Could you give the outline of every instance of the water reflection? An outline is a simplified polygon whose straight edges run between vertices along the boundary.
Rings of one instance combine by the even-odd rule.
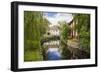
[[[59,48],[49,48],[47,51],[47,59],[50,60],[60,60],[61,58],[61,54],[59,50]]]

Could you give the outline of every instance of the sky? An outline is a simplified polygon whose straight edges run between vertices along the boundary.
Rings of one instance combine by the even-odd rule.
[[[68,24],[73,18],[72,14],[68,13],[64,13],[56,12],[44,12],[44,17],[48,19],[49,22],[53,25],[58,25],[58,22],[61,21],[66,21]]]

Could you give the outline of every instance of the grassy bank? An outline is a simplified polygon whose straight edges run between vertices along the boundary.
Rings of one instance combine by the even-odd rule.
[[[29,61],[27,62],[34,61],[42,61],[43,60],[43,56],[41,55],[39,51],[25,51],[24,54],[24,60],[25,62]]]

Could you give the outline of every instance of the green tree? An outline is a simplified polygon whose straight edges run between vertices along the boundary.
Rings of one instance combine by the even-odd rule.
[[[40,24],[39,20],[40,22],[40,17],[38,12],[26,11],[25,10],[24,17],[24,23],[25,21],[24,28],[24,37],[25,49],[28,49],[26,50],[31,49],[29,50],[39,49],[40,47],[40,41],[39,43],[40,38],[39,35],[40,35],[39,31],[39,27],[37,26]]]
[[[43,35],[43,33],[44,35],[48,27],[49,22],[48,21],[46,18],[43,18],[43,12],[37,12],[33,11],[35,12],[31,11],[25,11],[24,16],[24,21],[25,19],[24,24],[25,22],[24,27],[24,42],[25,40],[24,44],[25,42],[25,47],[26,49],[30,49],[34,50],[35,49],[39,49],[40,48],[40,44],[41,38]]]
[[[28,54],[30,50],[30,54],[32,51],[36,51],[35,52],[31,54],[35,55],[34,57],[37,57],[33,59],[35,60],[36,58],[38,61],[39,57],[40,56],[42,56],[39,54],[43,53],[41,51],[42,47],[41,49],[41,38],[46,31],[48,27],[49,22],[48,21],[48,20],[43,17],[43,12],[33,11],[24,11],[24,43],[25,55],[27,55],[26,53],[28,50]],[[32,56],[31,55],[27,57],[30,57],[31,60],[32,58],[31,59]],[[26,56],[25,57],[25,59],[27,59]]]
[[[70,30],[68,25],[64,20],[63,22],[59,22],[60,26],[60,41],[62,52],[62,58],[65,59],[70,59],[71,55],[71,54],[70,50],[69,50],[67,45],[69,33]]]
[[[78,31],[78,37],[80,38],[78,38],[80,43],[80,47],[85,51],[89,53],[90,51],[90,15],[88,14],[74,14],[74,21],[76,22],[76,26],[75,27]]]

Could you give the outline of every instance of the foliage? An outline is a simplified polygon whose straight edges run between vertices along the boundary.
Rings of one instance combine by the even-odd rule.
[[[40,45],[41,43],[40,44],[41,37],[45,32],[48,26],[48,21],[47,20],[43,18],[43,13],[41,12],[37,12],[33,11],[35,12],[31,11],[25,11],[24,14],[24,24],[25,22],[24,27],[24,37],[25,49],[30,49],[35,50],[33,49],[38,49],[42,46]]]
[[[67,46],[65,47],[63,47],[62,52],[62,59],[70,59],[71,57],[71,53]]]
[[[25,62],[32,61],[42,61],[43,59],[43,58],[39,51],[38,50],[36,51],[25,51],[24,54],[24,60]]]
[[[30,12],[26,11],[24,13],[24,39],[25,49],[28,50],[29,49],[33,50],[36,49],[31,47],[35,47],[33,43],[34,41],[37,42],[38,42],[40,38],[39,37],[38,35],[41,35],[39,33],[37,25],[38,23],[37,19],[35,17],[37,16],[35,14],[37,13],[33,12],[29,11]],[[39,43],[38,46],[40,46]],[[35,29],[36,27],[37,29]],[[36,34],[36,32],[37,32],[37,33]]]
[[[68,49],[67,43],[70,29],[69,28],[68,24],[67,23],[63,21],[64,22],[59,22],[60,24],[60,28],[61,26],[60,31],[60,41],[62,52],[62,58],[65,59],[70,59],[71,55],[71,53]]]
[[[48,24],[50,24],[47,19],[43,17],[43,12],[33,11],[24,11],[24,43],[25,55],[26,55],[27,51],[30,51],[30,54],[32,50],[33,51],[37,52],[38,55],[41,55],[38,53],[41,53],[41,38],[46,31],[48,27]],[[25,58],[26,59],[30,56],[31,57],[31,55],[27,55],[29,56],[27,57],[28,56],[24,56]],[[34,59],[38,60],[37,59],[36,56]]]
[[[79,40],[81,48],[85,50],[84,51],[90,52],[90,15],[88,14],[76,14],[74,15],[74,19],[77,23],[78,22],[76,26],[77,31],[78,29],[79,36]]]

